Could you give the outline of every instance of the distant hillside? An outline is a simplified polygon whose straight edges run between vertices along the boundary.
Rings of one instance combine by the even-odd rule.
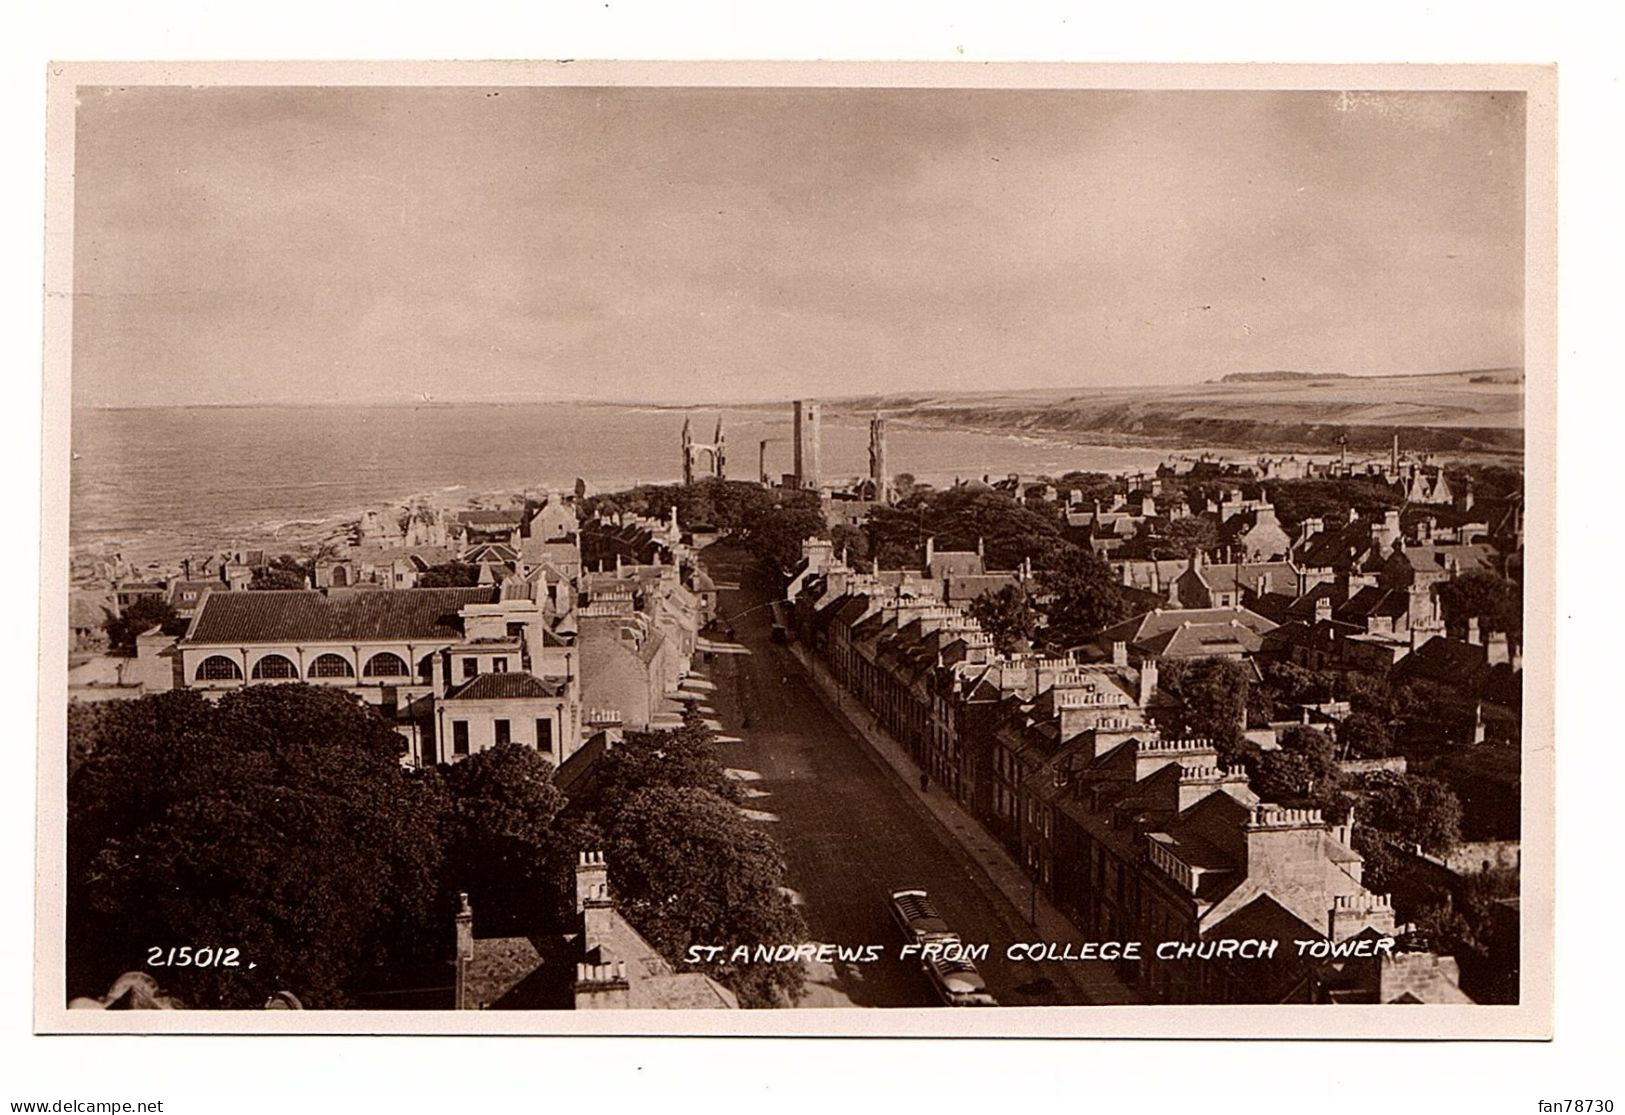
[[[1386,446],[1397,432],[1406,446],[1418,450],[1469,452],[1521,451],[1523,438],[1523,378],[1517,369],[1478,370],[1457,373],[1379,377],[1303,375],[1298,373],[1242,373],[1245,377],[1188,386],[1049,389],[901,396],[873,396],[829,401],[827,411],[859,415],[881,410],[894,417],[923,424],[1064,436],[1083,443],[1132,443],[1178,447],[1234,447],[1331,451],[1344,436],[1353,450]]]
[[[1231,373],[1208,382],[1227,383],[1249,383],[1294,381],[1320,379],[1344,379],[1353,378],[1344,373],[1313,373],[1281,370],[1277,371]]]

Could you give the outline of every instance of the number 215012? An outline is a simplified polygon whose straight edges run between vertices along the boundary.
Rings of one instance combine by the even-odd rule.
[[[181,946],[165,948],[156,945],[148,950],[146,963],[148,967],[235,967],[240,965],[240,950],[235,947],[203,947]]]

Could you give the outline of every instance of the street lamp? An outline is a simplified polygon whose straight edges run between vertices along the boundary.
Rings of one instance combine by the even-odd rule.
[[[1030,884],[1029,925],[1036,932],[1036,902],[1039,874],[1035,854],[1029,853],[1029,860]]]

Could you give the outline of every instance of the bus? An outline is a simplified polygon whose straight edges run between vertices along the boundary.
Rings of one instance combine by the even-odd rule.
[[[988,991],[984,980],[975,966],[969,959],[951,957],[947,955],[932,954],[926,957],[923,963],[926,974],[939,998],[945,1005],[962,1007],[998,1006],[997,1002]]]
[[[941,916],[924,889],[907,888],[891,892],[889,905],[894,920],[909,943],[919,946],[921,966],[938,999],[947,1006],[997,1006],[996,1002],[956,933]]]

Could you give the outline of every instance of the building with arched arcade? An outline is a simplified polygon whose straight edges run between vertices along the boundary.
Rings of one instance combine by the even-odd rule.
[[[560,764],[579,747],[581,734],[580,671],[573,637],[552,628],[547,610],[530,598],[506,598],[497,585],[468,588],[403,589],[391,591],[281,591],[208,594],[186,633],[171,650],[174,687],[217,693],[250,685],[298,682],[347,690],[380,709],[407,739],[409,760],[418,765],[452,762],[506,741],[534,746]]]

